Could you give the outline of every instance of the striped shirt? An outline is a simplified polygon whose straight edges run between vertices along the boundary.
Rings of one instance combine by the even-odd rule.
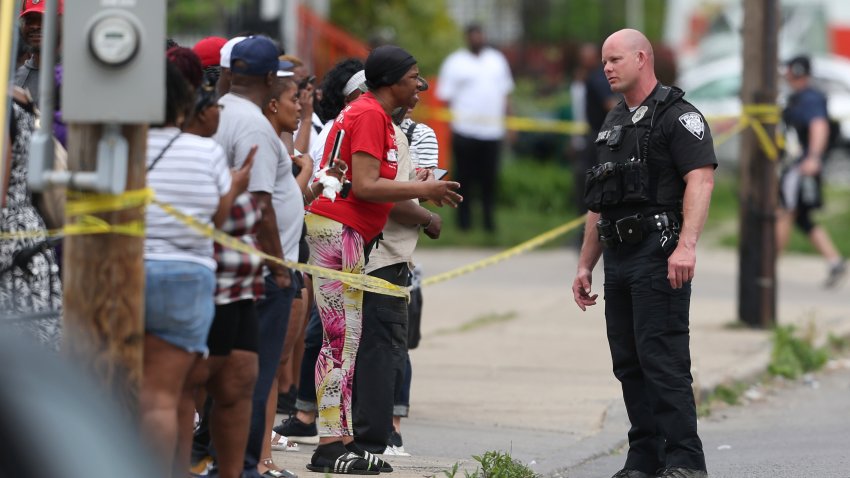
[[[406,118],[400,125],[401,130],[411,138],[410,145],[410,155],[414,168],[434,168],[438,167],[439,152],[437,139],[434,130],[424,123],[416,123],[412,135],[409,135],[409,128],[414,123],[412,119]]]
[[[210,225],[219,204],[220,197],[228,193],[231,186],[231,177],[223,149],[214,140],[180,132],[178,128],[151,128],[148,133],[147,152],[147,167],[157,158],[175,136],[180,135],[170,146],[147,174],[147,185],[154,189],[156,198],[171,205],[205,225]],[[212,241],[152,204],[146,210],[146,236],[144,248],[144,259],[195,262],[216,270]]]

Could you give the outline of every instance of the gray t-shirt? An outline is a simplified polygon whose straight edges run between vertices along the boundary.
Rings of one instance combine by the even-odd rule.
[[[32,58],[25,60],[23,65],[16,70],[15,77],[15,85],[28,90],[33,100],[35,105],[38,105],[40,97],[39,88],[39,69],[37,65],[35,65]]]
[[[219,126],[214,138],[224,149],[231,167],[240,167],[244,162],[252,146],[258,146],[251,172],[248,191],[271,193],[274,209],[284,257],[289,260],[298,260],[298,245],[303,219],[303,204],[300,192],[292,174],[292,163],[289,155],[277,134],[258,106],[249,100],[240,96],[229,93],[218,100],[224,107],[221,113]],[[292,231],[297,227],[297,233],[293,239]]]

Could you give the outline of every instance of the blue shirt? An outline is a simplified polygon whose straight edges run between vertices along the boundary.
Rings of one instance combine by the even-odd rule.
[[[809,146],[809,128],[812,121],[819,118],[828,119],[827,104],[826,96],[821,92],[811,87],[807,87],[804,89],[796,92],[789,97],[788,105],[783,112],[783,121],[790,127],[795,129],[805,157],[808,152]]]

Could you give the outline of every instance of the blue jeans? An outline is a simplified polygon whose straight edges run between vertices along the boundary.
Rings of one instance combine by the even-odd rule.
[[[257,470],[257,466],[261,459],[263,441],[270,439],[265,426],[265,418],[267,399],[279,365],[293,300],[296,291],[294,278],[291,286],[285,289],[279,288],[271,275],[266,275],[265,280],[265,298],[257,303],[257,309],[259,320],[259,345],[258,349],[259,371],[253,396],[249,438],[245,457],[243,478],[261,478]]]
[[[214,314],[214,305],[213,296],[215,285],[215,275],[211,269],[196,262],[163,260],[145,260],[145,316],[144,320],[145,332],[153,335],[173,345],[192,353],[207,354],[207,338]]]
[[[323,336],[323,330],[318,310],[314,305],[311,311],[305,334],[305,346],[301,365],[299,387],[295,406],[297,410],[307,412],[317,412],[317,403],[315,381],[315,366],[321,349]]]

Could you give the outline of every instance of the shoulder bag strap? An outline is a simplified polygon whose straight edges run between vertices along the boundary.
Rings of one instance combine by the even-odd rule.
[[[164,155],[165,153],[172,145],[182,134],[182,132],[180,132],[171,139],[161,151],[157,157],[155,158],[147,169],[147,172],[151,171],[157,163]]]

